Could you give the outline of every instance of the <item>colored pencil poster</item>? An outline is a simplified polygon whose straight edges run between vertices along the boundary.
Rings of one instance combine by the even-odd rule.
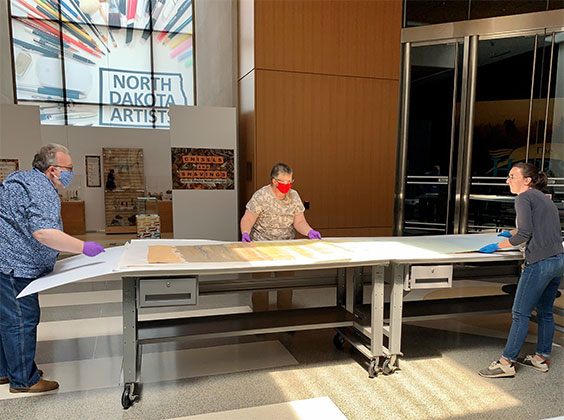
[[[193,41],[192,0],[10,0],[12,35],[12,46],[18,103],[40,105],[42,124],[162,128],[169,128],[168,106],[173,105],[194,105]]]
[[[228,149],[181,148],[172,148],[171,153],[172,173],[173,189],[183,189],[234,190],[234,149]]]

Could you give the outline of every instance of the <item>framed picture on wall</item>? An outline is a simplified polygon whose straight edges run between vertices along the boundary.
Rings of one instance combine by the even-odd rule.
[[[101,171],[100,160],[101,162],[100,156],[85,156],[86,178],[87,183],[87,187],[101,187]]]
[[[11,173],[18,170],[19,168],[19,160],[17,159],[0,159],[0,182],[1,182]]]

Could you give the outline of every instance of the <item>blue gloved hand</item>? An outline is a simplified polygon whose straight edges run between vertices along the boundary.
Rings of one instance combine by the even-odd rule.
[[[479,249],[478,251],[484,253],[492,253],[500,249],[497,243],[491,243],[493,244],[489,244]]]
[[[242,235],[242,237],[241,241],[244,242],[251,242],[251,239],[249,233],[245,232]]]
[[[311,229],[308,233],[309,240],[310,239],[322,239],[321,234],[317,231],[313,229]]]
[[[101,253],[101,252],[105,252],[105,249],[99,244],[95,242],[91,241],[89,242],[84,242],[83,249],[83,254],[89,257],[93,257]]]
[[[510,238],[512,237],[512,233],[511,235],[510,231],[503,231],[501,232],[496,236],[501,237]]]

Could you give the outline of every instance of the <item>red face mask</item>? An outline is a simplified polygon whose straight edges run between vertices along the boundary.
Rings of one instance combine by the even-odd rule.
[[[282,184],[278,182],[277,187],[278,190],[283,194],[284,194],[288,193],[292,186],[292,183],[284,184]]]

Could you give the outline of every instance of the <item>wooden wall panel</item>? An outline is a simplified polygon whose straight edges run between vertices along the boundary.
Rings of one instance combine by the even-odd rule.
[[[305,213],[311,225],[317,228],[368,228],[391,227],[393,222],[393,196],[397,131],[398,97],[398,81],[256,70],[256,189],[269,182],[269,173],[273,164],[280,161],[290,164],[295,169],[295,188],[304,200],[309,200],[312,208]]]
[[[304,1],[256,0],[254,11],[255,68],[379,78],[399,79],[401,17],[402,0],[310,0]]]

